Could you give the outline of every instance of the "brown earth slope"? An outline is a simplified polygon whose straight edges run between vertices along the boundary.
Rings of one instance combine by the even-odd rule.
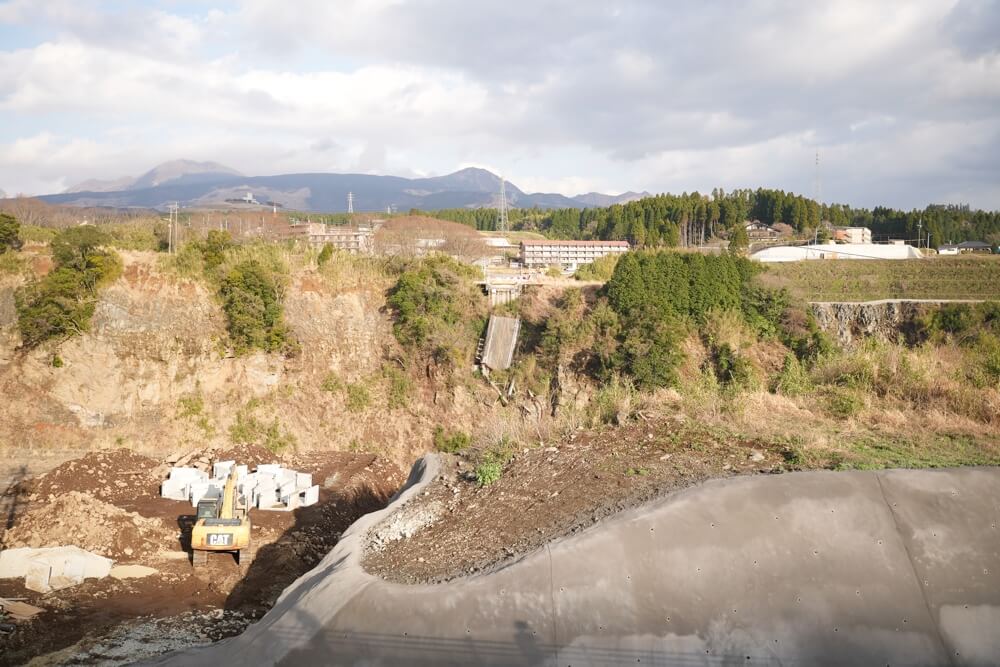
[[[583,529],[606,516],[670,492],[713,478],[752,474],[773,474],[797,467],[794,453],[777,442],[734,440],[726,434],[675,419],[660,419],[581,432],[552,447],[523,449],[513,455],[498,481],[482,487],[476,483],[475,462],[461,457],[447,457],[442,475],[422,494],[372,531],[363,563],[366,569],[387,579],[404,583],[437,582],[489,569],[531,551],[560,536]]]

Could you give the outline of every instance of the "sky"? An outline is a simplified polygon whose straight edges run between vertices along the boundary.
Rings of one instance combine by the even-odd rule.
[[[975,207],[1000,210],[1000,0],[824,0],[704,0],[700,2],[555,0],[472,2],[468,0],[250,0],[243,2],[52,0],[0,0],[0,188],[9,195],[54,193],[85,179],[136,176],[166,160],[215,160],[249,175],[323,171],[431,177],[472,165],[491,169],[527,192],[683,192],[768,186],[856,206],[922,207],[929,203],[968,203]]]

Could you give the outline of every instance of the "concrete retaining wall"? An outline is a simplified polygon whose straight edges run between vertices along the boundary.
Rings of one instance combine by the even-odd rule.
[[[361,518],[322,563],[288,588],[271,612],[240,636],[211,647],[170,656],[160,664],[195,665],[283,664],[376,665],[747,665],[762,664],[979,665],[1000,663],[1000,469],[978,468],[927,471],[815,472],[736,478],[707,483],[609,519],[581,533],[560,540],[501,569],[442,585],[410,586],[386,582],[365,573],[358,563],[365,532],[434,478],[439,464],[433,455],[419,462],[411,475],[412,484],[388,509]]]

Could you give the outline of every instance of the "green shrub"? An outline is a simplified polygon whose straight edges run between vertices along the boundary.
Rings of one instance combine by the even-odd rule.
[[[168,232],[167,227],[162,221],[145,221],[105,225],[101,227],[110,238],[110,245],[125,250],[152,251],[163,252],[168,249]]]
[[[981,335],[973,348],[967,356],[966,363],[966,375],[973,385],[978,388],[994,387],[1000,390],[1000,337],[987,333]]]
[[[490,458],[479,463],[475,469],[475,475],[478,486],[483,487],[493,484],[501,478],[503,471],[503,465],[500,461]]]
[[[444,453],[456,453],[466,449],[472,444],[472,439],[470,435],[460,431],[456,431],[450,434],[446,432],[444,428],[440,426],[436,426],[434,430],[433,439],[434,446],[437,451]]]
[[[545,275],[552,278],[561,278],[563,275],[563,271],[561,266],[557,265],[549,265],[545,272]]]
[[[24,242],[39,243],[49,243],[57,234],[59,230],[49,227],[44,227],[33,225],[29,225],[25,224],[20,226],[19,236]]]
[[[681,321],[674,317],[659,318],[651,313],[640,313],[629,318],[623,327],[624,334],[617,358],[619,368],[632,377],[641,388],[651,388],[671,386],[677,383],[677,369],[684,357],[680,347],[686,336],[686,330]]]
[[[827,395],[827,406],[830,413],[834,416],[842,418],[846,418],[851,417],[861,412],[864,407],[864,401],[857,391],[848,388],[838,387],[833,387],[828,390]]]
[[[22,247],[22,240],[20,236],[20,225],[17,220],[13,216],[6,213],[0,213],[0,255],[11,250],[16,251]]]
[[[349,412],[355,413],[362,412],[371,405],[371,397],[369,391],[363,384],[357,383],[350,383],[345,386],[346,402],[346,407]]]
[[[402,273],[389,295],[388,302],[395,315],[394,334],[403,347],[435,362],[470,363],[478,339],[482,331],[485,314],[485,298],[474,282],[479,277],[476,269],[442,255],[434,255],[423,259]]]
[[[120,258],[112,251],[101,248],[109,239],[94,226],[81,226],[63,230],[51,241],[55,268],[40,280],[29,283],[18,290],[15,295],[18,323],[23,343],[27,348],[33,348],[48,340],[62,339],[87,331],[95,306],[99,289],[114,281],[120,275],[122,267]]]
[[[61,368],[64,366],[64,362],[60,355],[54,354],[51,360],[51,366],[55,368]]]
[[[756,375],[752,364],[745,358],[741,356],[726,342],[716,347],[713,357],[716,375],[720,383],[726,386],[749,388],[756,384]]]
[[[514,443],[506,438],[480,454],[474,472],[477,483],[481,488],[497,482],[502,476],[504,468],[514,455],[515,451]]]
[[[198,242],[196,246],[201,254],[205,272],[211,272],[223,264],[227,258],[228,251],[236,247],[234,242],[228,231],[210,230],[207,234],[204,241]]]
[[[245,353],[253,349],[259,349],[269,352],[282,351],[290,354],[296,346],[283,320],[280,289],[274,274],[255,260],[245,260],[232,267],[222,279],[219,291],[231,341],[237,354]]]
[[[773,382],[772,391],[786,396],[793,397],[804,395],[812,389],[812,384],[809,375],[797,357],[793,354],[786,354],[781,370]]]
[[[317,266],[322,267],[327,264],[330,260],[333,254],[334,249],[332,244],[325,244],[319,254],[317,258]]]
[[[578,280],[597,281],[601,281],[606,282],[611,279],[615,268],[621,255],[617,254],[611,254],[597,259],[592,263],[581,265],[573,276]]]

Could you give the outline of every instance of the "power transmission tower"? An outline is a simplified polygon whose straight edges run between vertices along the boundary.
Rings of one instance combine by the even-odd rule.
[[[353,192],[348,192],[347,197],[347,214],[353,214],[354,210],[353,205]]]
[[[500,198],[497,223],[497,231],[504,232],[509,231],[509,221],[505,187],[505,182],[502,176],[500,178]]]

